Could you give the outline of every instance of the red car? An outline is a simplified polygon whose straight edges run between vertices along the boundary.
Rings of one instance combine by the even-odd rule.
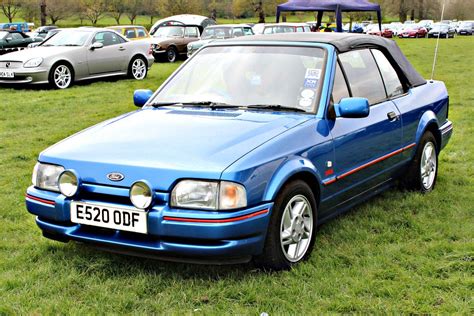
[[[418,26],[412,26],[408,28],[403,30],[399,35],[399,38],[425,38],[428,32],[426,28]]]
[[[367,34],[372,35],[381,36],[385,38],[392,38],[393,36],[393,31],[387,28],[382,27],[382,31],[378,30],[380,29],[375,29],[367,32]]]

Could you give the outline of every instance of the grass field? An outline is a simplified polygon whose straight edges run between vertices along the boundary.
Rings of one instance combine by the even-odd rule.
[[[0,314],[58,314],[151,313],[242,314],[255,315],[265,312],[272,314],[314,314],[323,312],[402,313],[473,313],[474,272],[474,136],[474,90],[472,85],[474,76],[474,38],[459,38],[441,41],[436,78],[445,81],[450,94],[450,117],[455,127],[454,136],[440,158],[439,176],[436,191],[426,195],[391,190],[320,227],[313,255],[309,261],[287,272],[265,273],[253,269],[251,265],[227,266],[204,266],[161,262],[105,253],[74,243],[63,244],[42,238],[32,216],[25,209],[24,194],[31,181],[31,172],[40,151],[73,133],[96,123],[134,109],[131,96],[136,88],[155,88],[175,69],[176,65],[158,64],[153,67],[149,77],[143,82],[124,80],[95,81],[75,86],[67,91],[0,88]],[[398,41],[404,52],[425,78],[430,76],[435,40],[422,39]]]

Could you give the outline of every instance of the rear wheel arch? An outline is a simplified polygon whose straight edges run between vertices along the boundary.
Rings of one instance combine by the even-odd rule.
[[[437,151],[441,150],[440,149],[441,143],[441,134],[439,130],[439,123],[437,118],[433,111],[428,111],[423,114],[423,115],[420,120],[420,121],[416,134],[416,144],[418,145],[419,144],[421,139],[425,133],[426,131],[430,131],[434,136],[436,140],[437,144]]]
[[[140,53],[137,53],[133,55],[130,59],[128,64],[129,66],[131,62],[137,58],[139,58],[143,59],[147,67],[149,66],[148,64],[148,60],[145,55],[144,55]]]

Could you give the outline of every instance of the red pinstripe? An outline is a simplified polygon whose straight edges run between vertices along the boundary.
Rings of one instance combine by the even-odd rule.
[[[48,200],[40,198],[27,194],[26,193],[26,198],[29,199],[37,201],[42,203],[51,205],[55,205],[55,201]]]
[[[413,143],[409,145],[390,153],[380,157],[376,159],[362,165],[346,172],[340,175],[329,180],[323,182],[324,185],[328,185],[333,183],[343,178],[353,174],[359,171],[389,158],[401,153],[417,145],[415,144],[417,143]]]
[[[259,211],[250,214],[232,218],[224,219],[202,219],[188,218],[176,217],[164,216],[163,219],[165,220],[183,222],[187,222],[208,223],[222,223],[239,221],[255,217],[261,215],[266,214],[270,211],[267,209]]]

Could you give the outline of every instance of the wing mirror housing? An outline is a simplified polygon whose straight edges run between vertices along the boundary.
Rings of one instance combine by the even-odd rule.
[[[334,105],[336,113],[336,116],[340,117],[349,118],[363,118],[368,116],[370,112],[369,101],[365,98],[351,97],[353,98],[343,98],[339,104]]]
[[[94,50],[99,49],[104,47],[103,43],[98,42],[94,42],[91,46],[91,50]]]
[[[134,102],[135,106],[140,107],[141,107],[146,104],[153,94],[153,92],[152,90],[144,89],[138,89],[140,90],[135,90],[133,97]]]

